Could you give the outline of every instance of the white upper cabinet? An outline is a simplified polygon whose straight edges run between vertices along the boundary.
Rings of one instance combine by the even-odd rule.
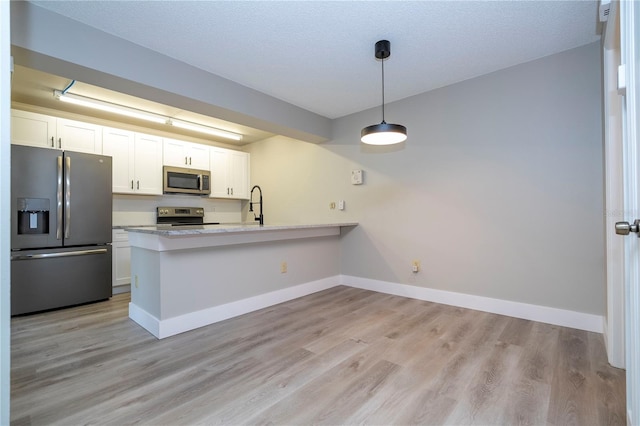
[[[135,172],[135,188],[138,193],[161,195],[163,192],[163,175],[162,170],[163,148],[162,138],[146,134],[136,133],[134,142]]]
[[[203,170],[209,170],[210,166],[210,160],[209,147],[205,145],[165,138],[163,150],[163,164],[167,166],[180,167]]]
[[[211,179],[211,192],[210,197],[215,198],[224,198],[249,199],[249,154],[244,152],[214,147],[210,147]]]
[[[245,152],[237,151],[232,150],[229,155],[229,185],[230,185],[233,198],[245,199],[249,199],[249,154]]]
[[[105,127],[103,130],[103,154],[113,157],[112,158],[113,193],[133,193],[134,192],[134,132],[118,129]]]
[[[12,110],[12,117],[11,142],[15,144],[80,152],[102,154],[102,126],[65,119],[58,118],[42,114],[16,110]]]
[[[45,115],[16,110],[11,110],[11,143],[21,145],[49,148],[57,148],[56,137],[57,131],[56,126],[57,118]]]
[[[57,132],[58,148],[78,152],[102,154],[102,126],[71,120],[58,118],[57,121]]]
[[[162,195],[162,138],[119,129],[105,127],[103,134],[103,153],[112,157],[113,171],[113,192],[146,195]]]

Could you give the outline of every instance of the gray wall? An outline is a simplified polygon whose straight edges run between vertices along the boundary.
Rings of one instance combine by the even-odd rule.
[[[267,222],[358,221],[361,225],[343,237],[341,270],[343,274],[542,305],[595,314],[604,313],[604,266],[600,48],[596,43],[387,105],[387,120],[407,125],[410,137],[402,150],[375,150],[360,146],[359,129],[380,121],[379,108],[332,121],[149,51],[24,2],[11,2],[12,49],[18,64],[60,75],[72,75],[88,83],[119,91],[312,142],[324,140],[333,132],[333,140],[319,146],[279,137],[251,145],[252,183],[260,184],[265,192]],[[353,186],[348,183],[351,169],[365,169],[365,185]],[[345,211],[329,210],[329,202],[344,199],[348,203]],[[415,275],[409,270],[413,259],[421,261],[422,271]],[[140,59],[123,66],[122,57]]]
[[[341,248],[342,274],[602,315],[605,310],[600,46],[595,43],[400,101],[387,106],[386,120],[408,126],[409,138],[401,149],[374,149],[359,144],[360,128],[380,121],[380,109],[363,112],[334,121],[334,140],[319,146],[277,137],[248,146],[252,156],[252,184],[260,184],[265,192],[265,212],[267,223],[284,222],[358,221],[361,225],[344,236]],[[350,185],[350,171],[359,167],[365,171],[365,185]],[[328,209],[330,201],[346,200],[346,211]],[[417,274],[411,273],[411,261],[419,260],[423,269]]]

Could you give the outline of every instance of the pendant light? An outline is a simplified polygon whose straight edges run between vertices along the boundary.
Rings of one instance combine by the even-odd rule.
[[[389,124],[385,122],[384,105],[384,60],[390,56],[390,42],[387,40],[380,40],[375,45],[375,58],[381,59],[382,67],[382,122],[379,124],[368,126],[362,129],[361,134],[361,141],[366,144],[375,145],[389,145],[399,143],[405,141],[407,137],[407,131],[405,126],[397,124]]]

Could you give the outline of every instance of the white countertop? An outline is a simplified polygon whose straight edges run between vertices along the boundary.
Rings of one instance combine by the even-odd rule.
[[[152,235],[167,237],[178,236],[182,237],[187,236],[218,234],[243,233],[252,233],[272,231],[302,230],[304,229],[325,228],[346,227],[357,226],[358,222],[347,222],[343,223],[302,224],[287,224],[261,225],[250,223],[230,224],[208,225],[193,225],[172,227],[167,225],[136,227],[124,227],[125,230],[131,233],[154,234]]]

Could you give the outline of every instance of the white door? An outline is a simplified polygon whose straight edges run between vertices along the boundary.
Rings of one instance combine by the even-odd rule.
[[[57,119],[57,148],[78,152],[94,154],[102,154],[102,127],[88,123],[65,119]]]
[[[621,62],[625,68],[626,90],[623,112],[623,123],[625,211],[631,221],[637,221],[634,225],[619,223],[616,227],[619,233],[637,232],[639,237],[640,215],[640,174],[638,170],[640,163],[640,142],[637,137],[640,126],[640,110],[638,103],[640,96],[640,4],[633,1],[620,1]],[[626,354],[627,412],[629,424],[640,424],[640,239],[633,235],[625,238],[625,350]]]
[[[210,197],[213,198],[226,198],[230,197],[230,190],[228,180],[228,176],[229,150],[213,147],[210,151],[211,190]]]
[[[167,166],[180,167],[189,167],[189,160],[186,145],[185,147],[185,142],[172,139],[165,138],[163,146],[163,165]]]
[[[229,157],[229,183],[232,190],[232,198],[249,199],[249,154],[244,152],[232,151]]]
[[[56,118],[46,115],[17,110],[12,110],[11,115],[11,143],[16,144],[47,148],[57,148],[56,135],[56,126],[57,122]]]
[[[205,170],[210,170],[210,161],[209,146],[200,144],[189,144],[189,167],[194,169]]]
[[[135,192],[141,194],[162,195],[163,191],[162,165],[163,157],[163,143],[162,138],[154,136],[136,133],[135,138],[134,159],[135,157],[135,177],[134,188]]]
[[[112,157],[112,169],[113,185],[112,189],[114,193],[134,193],[134,133],[130,131],[105,127],[103,130],[103,154]]]

